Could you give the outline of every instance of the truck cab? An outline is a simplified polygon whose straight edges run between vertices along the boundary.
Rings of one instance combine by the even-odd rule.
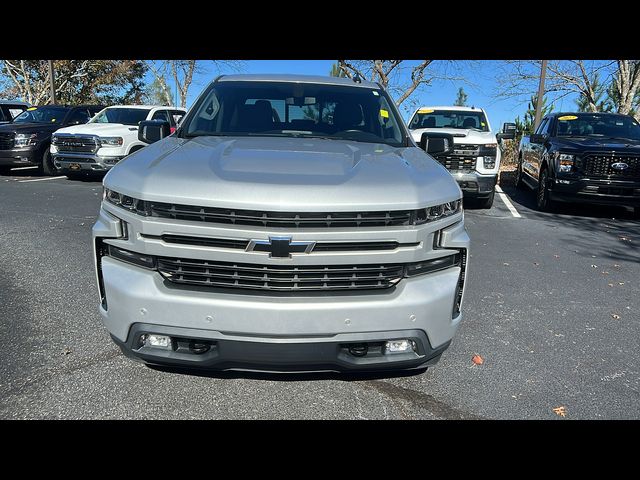
[[[434,156],[455,178],[466,197],[478,201],[485,208],[491,208],[494,197],[494,191],[500,166],[501,154],[496,134],[492,130],[487,114],[483,109],[474,107],[448,106],[424,106],[417,109],[412,116],[408,125],[414,141],[420,143],[424,135],[451,135],[454,144],[452,150],[444,154]]]

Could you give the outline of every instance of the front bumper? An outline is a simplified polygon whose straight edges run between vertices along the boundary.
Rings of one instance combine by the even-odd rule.
[[[485,198],[490,196],[494,190],[497,180],[497,174],[481,174],[475,171],[462,173],[454,172],[450,172],[459,185],[465,196],[470,197]]]
[[[55,165],[60,169],[62,173],[89,173],[94,172],[99,173],[107,171],[120,161],[125,156],[100,156],[96,154],[86,153],[78,153],[60,152],[51,154]]]
[[[635,207],[640,206],[640,181],[632,181],[583,179],[577,180],[560,178],[556,178],[551,182],[550,197],[553,200],[564,202],[586,203],[606,205],[612,205],[631,206]]]
[[[414,368],[434,364],[453,337],[462,318],[460,312],[453,313],[462,269],[458,266],[428,274],[402,279],[397,286],[381,290],[282,293],[180,285],[167,281],[156,271],[129,264],[108,256],[101,256],[97,264],[98,283],[103,300],[100,310],[104,323],[114,340],[127,354],[148,363],[168,365],[190,365],[216,369],[287,370],[381,370]],[[172,255],[174,250],[185,254],[185,248],[142,239],[134,232],[155,233],[174,230],[178,224],[170,222],[142,220],[131,214],[117,212],[128,222],[128,239],[121,240],[125,233],[120,222],[103,207],[93,230],[94,238],[154,255]],[[137,342],[143,330],[152,333],[167,334],[190,339],[205,339],[217,345],[217,356],[189,355],[185,358],[173,353],[150,347],[139,348]],[[462,222],[422,226],[420,232],[400,229],[392,235],[423,238],[424,248],[430,251],[436,230],[444,249],[469,249],[469,239]],[[380,355],[358,358],[345,352],[344,345],[352,343],[377,343],[398,338],[412,338],[416,343],[416,353]],[[385,263],[422,260],[424,254],[417,248],[410,251],[370,253],[372,259]],[[305,232],[315,238],[366,235],[372,240],[389,232],[373,230],[369,232]],[[189,226],[179,225],[183,231],[196,228],[209,233],[230,231],[219,226]],[[248,254],[243,252],[235,254],[221,249],[219,254],[232,261],[246,259]],[[319,264],[337,261],[346,255],[327,256]],[[199,256],[213,255],[201,246]],[[361,261],[367,264],[369,253],[363,252]],[[315,261],[304,256],[297,261]],[[348,262],[355,254],[350,254],[343,262]]]
[[[29,147],[25,148],[19,148],[8,150],[0,150],[0,166],[11,166],[15,167],[35,165],[39,164],[41,162],[41,158],[38,154],[38,150],[33,147]]]

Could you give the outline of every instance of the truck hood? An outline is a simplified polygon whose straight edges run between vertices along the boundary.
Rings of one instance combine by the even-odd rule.
[[[476,130],[468,129],[438,128],[425,128],[423,129],[416,129],[410,131],[414,141],[419,142],[423,133],[444,133],[453,135],[455,144],[477,144],[496,143],[495,135],[491,132],[481,132]]]
[[[171,136],[130,155],[109,171],[104,180],[105,187],[144,200],[227,208],[262,209],[277,211],[314,211],[395,210],[417,208],[448,202],[461,197],[461,191],[452,176],[438,163],[417,147],[396,148],[388,145],[352,142],[336,140],[268,137],[199,137],[192,139],[182,139]]]
[[[0,125],[0,132],[5,133],[13,132],[16,133],[33,133],[40,132],[50,134],[58,129],[59,125],[48,123],[11,123]]]
[[[109,136],[116,136],[125,134],[129,132],[133,132],[138,130],[138,127],[128,125],[112,123],[88,123],[86,124],[76,125],[60,129],[55,133],[75,134]]]
[[[553,142],[558,148],[563,149],[585,151],[585,150],[598,151],[626,151],[629,153],[640,153],[640,140],[626,139],[618,139],[591,137],[554,137]]]

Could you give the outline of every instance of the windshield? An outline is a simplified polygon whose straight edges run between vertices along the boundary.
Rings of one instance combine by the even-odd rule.
[[[113,123],[136,126],[142,121],[145,121],[151,109],[139,108],[107,108],[93,118],[90,123]]]
[[[572,114],[558,117],[557,128],[557,135],[564,137],[581,136],[579,137],[588,136],[640,140],[640,126],[636,120],[631,117],[620,115],[594,114]]]
[[[486,118],[483,112],[479,111],[438,110],[429,109],[419,109],[409,123],[410,130],[426,128],[442,128],[465,129],[473,129],[478,131],[489,132],[489,127]]]
[[[196,112],[187,119],[182,134],[187,137],[214,135],[243,135],[297,137],[317,137],[373,143],[384,143],[396,146],[404,145],[400,118],[383,90],[345,86],[307,83],[224,81],[213,85],[196,108]]]
[[[56,124],[61,123],[69,110],[68,108],[58,107],[48,107],[32,107],[24,111],[13,120],[14,123],[52,123]]]

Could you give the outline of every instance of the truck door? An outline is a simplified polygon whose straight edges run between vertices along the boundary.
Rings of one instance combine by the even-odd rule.
[[[528,149],[524,152],[523,165],[523,169],[533,178],[538,179],[543,151],[544,147],[543,143],[537,143],[529,142]],[[546,134],[550,120],[547,116],[542,121],[534,133],[540,135]]]

